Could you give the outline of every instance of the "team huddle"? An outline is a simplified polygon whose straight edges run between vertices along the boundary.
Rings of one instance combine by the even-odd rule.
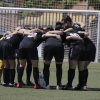
[[[95,60],[95,58],[96,48],[94,44],[88,37],[89,33],[85,31],[85,24],[84,24],[80,22],[72,22],[72,19],[68,15],[62,19],[61,22],[56,22],[55,28],[50,27],[50,26],[44,29],[41,27],[37,28],[25,27],[18,26],[14,31],[8,31],[4,34],[2,39],[0,41],[0,59],[2,63],[0,70],[0,79],[2,74],[3,74],[3,80],[2,86],[7,86],[19,88],[23,87],[23,85],[33,85],[35,90],[36,89],[42,89],[40,88],[50,89],[49,81],[50,73],[50,64],[53,57],[55,58],[56,68],[56,76],[57,84],[56,88],[57,90],[61,89],[66,90],[83,90],[87,89],[88,71],[88,66],[90,62]],[[66,84],[62,87],[61,83],[62,79],[62,66],[64,58],[64,45],[68,45],[70,49],[69,52],[69,57],[68,64],[69,62],[68,76]],[[44,65],[43,70],[43,74],[45,83],[45,87],[42,87],[39,83],[39,68],[38,64],[39,62],[38,55],[38,51],[37,47],[44,41],[43,58]],[[72,85],[75,75],[75,70],[77,65],[78,67],[79,74],[78,78],[78,82],[77,86],[73,87]],[[26,65],[27,62],[26,75],[26,83],[24,84],[22,80],[24,69]],[[15,84],[14,80],[15,78],[15,70],[17,64],[18,82]],[[34,84],[30,81],[31,71],[32,73],[32,67],[33,69]],[[17,58],[17,62],[15,61]],[[2,72],[2,68],[3,69],[3,73]]]

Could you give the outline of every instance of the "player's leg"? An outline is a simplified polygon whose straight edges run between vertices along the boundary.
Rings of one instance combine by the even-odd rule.
[[[57,90],[61,89],[61,85],[62,75],[62,65],[64,57],[64,48],[62,44],[61,46],[57,46],[55,47],[55,51],[54,55],[56,62],[56,74],[57,84],[56,89],[59,89]]]
[[[18,88],[22,87],[22,79],[24,71],[24,70],[26,63],[27,54],[27,50],[23,48],[22,48],[20,49],[19,50],[19,60],[20,58],[19,62],[20,60],[20,65],[18,69],[18,82],[16,86]]]
[[[12,54],[11,44],[5,41],[2,43],[2,47],[3,53],[2,51],[3,56],[2,59],[4,67],[3,70],[3,84],[1,85],[5,86],[8,86],[9,84],[9,80],[10,76],[9,75],[10,65],[8,60]]]
[[[87,87],[87,82],[89,73],[88,69],[88,65],[92,62],[90,61],[94,62],[95,60],[96,48],[94,44],[92,43],[85,49],[87,49],[87,53],[86,58],[84,69],[85,79],[84,86]]]
[[[0,83],[1,85],[1,80],[3,67],[3,63],[1,59],[0,62]]]
[[[30,58],[27,58],[27,62],[26,75],[26,85],[29,86],[33,86],[33,84],[30,80],[32,69],[32,65],[30,60],[28,59]]]
[[[38,61],[38,52],[37,47],[33,47],[35,48],[28,48],[28,56],[31,61],[33,68],[33,75],[35,84],[34,85],[34,89],[38,89],[41,88],[39,84],[38,85],[39,74]]]
[[[66,86],[65,85],[65,89],[69,89],[67,90],[72,89],[73,89],[73,88],[72,84],[75,76],[75,72],[76,66],[78,62],[80,55],[81,50],[80,46],[76,45],[74,45],[71,49],[70,47],[69,56],[69,64],[68,77],[68,82]]]
[[[14,82],[15,78],[15,73],[16,73],[15,69],[16,65],[15,60],[8,60],[10,65],[9,76],[10,74],[10,79],[9,86],[13,87],[15,84]]]
[[[51,88],[49,86],[49,82],[50,72],[49,67],[50,69],[50,64],[54,54],[54,47],[52,46],[45,46],[44,49],[44,58],[43,56],[44,60],[44,68],[43,69],[44,79],[46,83],[46,87],[49,88]]]
[[[10,65],[8,61],[9,60],[3,60],[4,67],[3,70],[3,81],[2,85],[4,86],[8,86],[9,84],[9,73]]]
[[[74,88],[77,90],[84,90],[85,89],[84,86],[85,76],[84,69],[86,56],[86,47],[83,45],[80,46],[82,49],[80,53],[80,57],[78,62],[78,66],[79,74],[78,79],[79,81],[77,87]]]

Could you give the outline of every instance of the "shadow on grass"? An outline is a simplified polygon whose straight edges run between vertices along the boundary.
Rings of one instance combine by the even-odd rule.
[[[87,88],[87,91],[100,91],[100,88]]]
[[[68,90],[69,91],[100,91],[100,88],[88,88],[85,90]],[[56,90],[56,86],[50,86],[50,90]],[[33,88],[33,86],[22,86],[22,88]],[[60,90],[65,90],[63,89],[62,89]],[[43,89],[42,87],[41,89]],[[63,87],[62,86],[62,88],[63,88]],[[67,90],[66,90],[66,91],[67,91]]]

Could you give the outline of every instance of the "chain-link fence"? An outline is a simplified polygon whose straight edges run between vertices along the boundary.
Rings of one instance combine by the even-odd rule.
[[[43,8],[58,9],[71,9],[84,10],[88,10],[86,9],[91,10],[100,10],[100,5],[99,7],[100,3],[100,0],[0,0],[0,6],[3,7],[17,7],[32,8]]]

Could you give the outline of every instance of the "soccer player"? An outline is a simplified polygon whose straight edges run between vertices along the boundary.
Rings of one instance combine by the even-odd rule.
[[[26,73],[26,83],[23,82],[23,80],[21,84],[24,86],[24,85],[29,86],[33,86],[33,84],[30,80],[32,69],[32,65],[31,61],[27,58],[27,62]],[[16,52],[15,56],[16,54],[17,64],[17,72],[19,67],[20,66],[19,57],[19,48],[18,50],[17,48]],[[31,30],[33,28],[28,25],[26,25],[23,27],[25,28],[21,30],[26,31],[24,29],[29,30]]]
[[[75,74],[75,71],[77,63],[78,63],[79,75],[79,83],[78,88],[81,89],[83,88],[84,84],[84,68],[85,60],[86,50],[85,46],[83,42],[83,41],[82,37],[83,39],[85,35],[89,35],[88,34],[87,32],[83,32],[80,34],[77,32],[72,32],[74,31],[70,32],[65,32],[69,30],[70,29],[66,29],[64,33],[62,32],[51,32],[54,33],[59,34],[57,33],[61,34],[65,35],[65,36],[70,47],[69,58],[69,63],[68,78],[68,82],[65,88],[63,89],[70,89],[74,88],[72,86],[72,82],[74,78]],[[72,29],[73,31],[73,28]]]
[[[26,74],[26,82],[25,84],[22,80],[22,85],[25,86],[25,85],[28,86],[33,86],[33,84],[30,80],[32,70],[32,66],[31,62],[27,57],[27,61]],[[19,58],[19,49],[17,49],[15,55],[16,55],[17,63],[17,71],[18,73],[18,69],[20,65]]]
[[[84,38],[84,43],[86,47],[87,55],[86,56],[84,70],[85,77],[84,86],[84,90],[87,86],[85,85],[87,84],[88,74],[88,66],[90,63],[90,62],[95,60],[95,58],[96,48],[93,42],[87,37]],[[81,31],[85,31],[84,28],[85,28],[85,24],[81,22],[77,22],[73,23],[73,28],[76,32]],[[70,16],[68,16],[64,19],[64,23],[66,23],[71,26],[72,24],[72,18],[71,20]]]
[[[8,85],[12,87],[13,86],[14,86],[15,71],[15,49],[17,49],[19,45],[19,44],[21,41],[23,37],[24,36],[20,34],[16,34],[17,32],[17,30],[12,33],[13,32],[7,32],[7,33],[6,37],[2,40],[2,42],[0,46],[0,50],[1,54],[0,53],[0,58],[3,62],[4,66],[3,71],[3,86],[8,86]]]
[[[42,33],[34,33],[34,30],[32,30],[26,31],[25,29],[24,34],[27,34],[23,39],[21,43],[20,42],[19,52],[20,66],[18,69],[18,82],[16,87],[18,88],[22,87],[21,84],[23,73],[26,62],[27,57],[30,59],[33,67],[33,75],[35,83],[34,88],[34,89],[38,89],[41,88],[39,84],[38,83],[39,74],[38,63],[38,52],[37,48],[42,42],[42,37],[41,39]]]
[[[61,89],[61,86],[60,86],[62,78],[62,65],[64,57],[64,46],[61,38],[63,38],[59,35],[52,34],[48,34],[48,31],[47,33],[42,36],[45,37],[44,53],[44,66],[43,71],[44,77],[46,84],[46,88],[49,89],[50,88],[49,83],[50,71],[49,70],[51,61],[53,57],[55,58],[56,68],[56,72],[57,84],[56,89],[59,89],[57,90]],[[61,22],[57,22],[55,28],[55,30],[59,30],[62,29],[62,23]]]

